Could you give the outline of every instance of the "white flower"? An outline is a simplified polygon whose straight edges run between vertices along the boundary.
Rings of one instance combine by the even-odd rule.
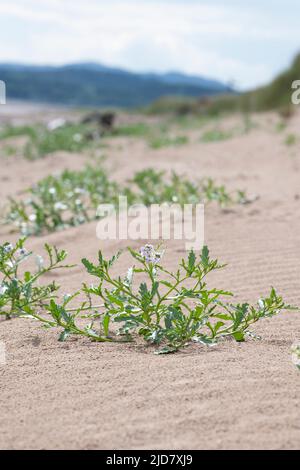
[[[36,214],[33,213],[28,216],[30,217],[28,217],[31,222],[34,222],[35,221],[37,217]]]
[[[82,135],[79,133],[77,133],[73,135],[73,140],[78,143],[82,140]]]
[[[82,201],[80,199],[76,199],[75,202],[76,205],[78,206],[82,205]]]
[[[147,244],[146,245],[141,247],[140,249],[140,253],[143,258],[144,258],[146,262],[151,262],[153,258],[154,253],[154,249],[153,245]]]
[[[4,245],[3,248],[5,253],[10,253],[13,249],[13,245],[10,243],[8,243]]]
[[[0,287],[0,295],[4,295],[5,293],[8,289],[9,288],[5,285],[1,284]]]
[[[261,298],[260,300],[259,298],[258,303],[260,310],[264,310],[265,306],[264,302]]]
[[[43,266],[44,266],[44,260],[42,256],[38,255],[36,255],[35,261],[38,269],[39,271],[42,270]]]
[[[56,191],[55,187],[50,187],[49,189],[49,193],[53,195],[56,194]]]
[[[81,194],[85,193],[85,190],[83,188],[77,187],[74,189],[74,193],[77,194]]]
[[[67,205],[61,202],[57,202],[54,204],[54,208],[55,210],[59,210],[63,211],[67,209]]]
[[[147,263],[154,263],[154,264],[159,262],[162,256],[162,253],[156,252],[153,246],[154,245],[147,244],[146,245],[141,247],[140,249],[140,253]]]
[[[52,131],[65,125],[66,124],[66,120],[63,118],[56,118],[49,122],[48,122],[47,126],[48,130]]]
[[[28,252],[25,248],[20,248],[18,252],[18,256],[21,257],[25,256],[29,253]]]

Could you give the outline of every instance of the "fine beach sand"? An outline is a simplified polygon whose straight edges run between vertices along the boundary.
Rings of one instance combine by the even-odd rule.
[[[6,365],[0,365],[0,448],[10,449],[295,449],[300,447],[300,374],[292,362],[290,350],[293,342],[300,339],[300,315],[298,311],[291,311],[261,322],[252,329],[263,338],[239,343],[228,340],[213,348],[193,345],[174,355],[158,356],[142,344],[96,344],[84,339],[71,339],[63,343],[57,341],[58,331],[45,331],[34,321],[22,319],[0,322],[0,340],[6,344]],[[300,112],[289,121],[286,131],[276,133],[275,126],[280,118],[272,113],[252,117],[259,124],[249,132],[221,142],[203,143],[199,141],[200,129],[189,130],[190,142],[182,147],[155,150],[148,148],[144,141],[125,137],[110,139],[108,147],[103,150],[105,166],[118,181],[124,181],[136,171],[150,166],[184,174],[194,179],[209,176],[232,189],[245,189],[249,195],[259,195],[259,200],[245,206],[234,206],[224,212],[213,204],[205,208],[205,241],[212,255],[229,266],[207,278],[214,286],[234,291],[238,300],[255,302],[274,286],[287,302],[300,306],[300,141],[292,146],[284,145],[284,139],[288,133],[299,133],[300,117]],[[68,260],[79,265],[68,272],[56,272],[55,279],[66,293],[79,288],[83,281],[92,281],[80,264],[81,258],[96,259],[98,248],[108,257],[128,244],[137,249],[143,242],[99,241],[96,237],[96,222],[44,236],[29,238],[27,246],[40,254],[45,241],[68,251]],[[88,155],[59,152],[34,162],[28,161],[19,156],[5,156],[0,142],[1,169],[0,190],[2,206],[8,196],[15,196],[47,174],[61,171],[65,168],[79,169],[90,159]],[[183,241],[166,242],[165,265],[173,269],[185,254]],[[17,234],[10,234],[7,225],[0,228],[0,241],[16,241]],[[125,275],[129,258],[124,253],[114,271]],[[19,120],[31,119],[29,111],[15,116]],[[223,122],[229,127],[240,119],[236,117]],[[45,118],[45,109],[34,111],[39,116]],[[1,119],[12,119],[14,109]]]

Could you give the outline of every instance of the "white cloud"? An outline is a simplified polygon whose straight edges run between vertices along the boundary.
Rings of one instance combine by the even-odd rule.
[[[298,28],[279,27],[277,20],[271,21],[271,17],[263,17],[250,7],[235,8],[226,2],[223,4],[205,1],[193,2],[188,1],[172,2],[161,0],[110,0],[110,2],[102,0],[15,0],[0,4],[0,17],[15,21],[16,28],[15,40],[4,30],[0,31],[0,44],[2,35],[6,34],[6,47],[0,48],[0,61],[6,60],[36,63],[61,63],[85,60],[93,60],[112,65],[127,67],[133,70],[158,70],[180,69],[187,72],[211,76],[224,80],[235,78],[242,87],[258,84],[270,79],[273,69],[266,61],[250,61],[246,51],[239,51],[239,42],[261,41],[267,45],[268,41],[299,41],[300,35]],[[16,32],[20,24],[28,27],[27,37],[24,43]],[[225,50],[224,41],[232,41],[232,47]]]

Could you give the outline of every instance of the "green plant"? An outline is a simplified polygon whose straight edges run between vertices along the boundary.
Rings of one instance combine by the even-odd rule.
[[[85,259],[81,260],[88,272],[100,280],[99,285],[91,288],[84,287],[87,293],[102,298],[105,309],[101,327],[107,331],[111,320],[120,324],[119,333],[130,339],[133,333],[137,333],[149,343],[163,346],[157,353],[173,352],[193,341],[205,344],[215,344],[219,339],[230,336],[239,341],[244,341],[246,335],[252,335],[248,328],[260,319],[273,316],[281,310],[289,308],[272,288],[269,296],[259,300],[257,307],[247,303],[239,304],[225,303],[222,298],[232,296],[230,292],[215,288],[209,289],[205,281],[206,276],[211,272],[225,267],[216,260],[210,260],[208,248],[204,247],[199,258],[191,250],[186,260],[182,259],[177,270],[173,272],[169,271],[161,264],[162,252],[155,250],[152,245],[146,245],[138,252],[128,248],[137,265],[130,267],[124,279],[114,278],[110,275],[110,269],[119,256],[116,256],[107,262],[100,251],[97,265]],[[145,276],[146,281],[140,283],[134,289],[134,278],[136,274]]]
[[[209,122],[209,118],[202,115],[188,114],[184,115],[176,115],[169,118],[169,123],[177,128],[181,129],[182,130],[194,129],[198,129],[202,127]]]
[[[40,124],[33,126],[7,126],[0,131],[0,140],[13,137],[23,136],[27,136],[28,140],[24,146],[24,156],[29,159],[36,159],[44,156],[50,153],[57,151],[79,152],[86,148],[91,147],[91,142],[87,135],[91,132],[91,128],[88,125],[67,123],[53,129],[50,129]]]
[[[36,159],[57,151],[79,152],[91,145],[90,141],[86,138],[87,127],[80,124],[67,124],[52,130],[42,127],[37,127],[30,140],[25,147],[25,157],[29,159]]]
[[[146,140],[149,146],[154,149],[159,149],[163,147],[177,146],[184,145],[188,143],[188,137],[181,135],[174,135],[176,136],[169,135],[169,130],[167,125],[155,124],[148,124],[141,122],[138,123],[125,125],[117,127],[107,135],[112,137],[117,136],[121,136],[143,138]]]
[[[279,133],[284,131],[286,129],[287,125],[285,121],[281,120],[282,121],[277,122],[275,127],[275,131]]]
[[[216,142],[226,140],[232,137],[233,133],[228,131],[224,131],[219,129],[213,129],[205,132],[203,134],[201,138],[202,142]]]
[[[292,146],[296,144],[297,142],[297,138],[295,134],[288,134],[285,139],[284,143],[288,146]]]
[[[23,125],[25,126],[15,126],[10,125],[6,126],[0,130],[0,140],[2,140],[15,137],[23,136],[27,136],[33,138],[35,137],[37,131],[37,127],[35,126]]]
[[[181,205],[187,204],[206,203],[216,201],[222,208],[235,203],[244,203],[248,202],[245,192],[241,191],[232,194],[228,192],[224,185],[217,185],[214,180],[210,178],[200,180],[197,182],[193,182],[173,171],[171,177],[167,179],[164,172],[149,168],[136,173],[130,182],[133,186],[133,190],[130,185],[126,190],[130,203],[141,202],[146,205],[155,204],[161,204],[162,202],[177,203]],[[134,189],[136,185],[138,192]]]
[[[151,148],[155,149],[159,149],[164,147],[173,146],[179,146],[184,145],[188,143],[188,137],[181,135],[176,136],[172,137],[167,135],[163,135],[155,136],[154,136],[149,139],[149,144]]]
[[[39,254],[35,258],[36,268],[34,274],[27,270],[21,275],[19,274],[20,266],[32,256],[32,252],[27,251],[24,247],[25,238],[21,238],[14,246],[10,243],[5,243],[0,246],[0,270],[2,277],[0,284],[0,315],[4,315],[8,318],[14,315],[34,315],[36,319],[40,316],[35,312],[37,308],[42,309],[50,299],[54,298],[59,287],[54,281],[45,285],[40,285],[40,278],[54,270],[71,267],[71,265],[62,265],[67,253],[63,250],[60,251],[55,248],[45,244],[45,248],[48,259],[47,264]]]
[[[150,128],[148,124],[142,122],[138,122],[138,123],[129,124],[120,126],[112,130],[110,134],[106,134],[108,135],[115,136],[120,136],[139,137],[146,138],[149,134],[151,129]]]
[[[5,145],[2,150],[4,156],[10,157],[16,155],[18,151],[16,147],[11,145]]]
[[[151,204],[176,203],[182,205],[187,204],[206,203],[215,201],[222,207],[237,203],[246,203],[250,201],[242,190],[230,194],[223,185],[218,185],[211,179],[203,179],[196,183],[174,172],[167,178],[164,172],[149,168],[136,173],[128,185],[121,186],[109,179],[105,171],[100,167],[86,166],[82,171],[65,170],[60,176],[49,176],[43,179],[27,191],[29,198],[22,200],[10,198],[5,222],[14,224],[23,235],[39,234],[64,229],[71,226],[76,226],[97,218],[97,207],[102,203],[109,203],[117,206],[119,195],[127,196],[129,204],[143,204],[147,206]]]
[[[49,176],[43,179],[28,190],[29,196],[26,200],[20,201],[10,198],[10,205],[7,216],[7,222],[15,223],[23,235],[38,234],[59,230],[72,226],[76,226],[96,218],[96,209],[100,203],[111,202],[117,202],[117,185],[109,180],[104,170],[100,167],[96,167],[86,166],[83,170],[79,171],[66,170],[59,176]]]
[[[166,179],[164,171],[158,171],[152,168],[147,168],[147,169],[136,172],[132,180],[130,180],[130,185],[126,188],[125,192],[131,204],[134,203],[139,202],[147,206],[151,204],[160,204],[164,202],[184,204],[185,203],[194,203],[199,202],[199,194],[198,187],[187,179],[172,172],[170,180]]]
[[[95,264],[86,259],[81,260],[89,274],[98,280],[96,285],[83,284],[82,290],[70,295],[65,295],[62,302],[57,302],[53,295],[52,285],[32,289],[32,285],[40,275],[58,267],[66,254],[46,246],[50,261],[49,267],[40,269],[36,275],[25,273],[23,281],[18,278],[17,270],[7,272],[7,262],[16,263],[16,250],[24,249],[22,239],[14,248],[8,243],[1,247],[1,262],[0,269],[4,278],[1,283],[1,313],[7,316],[17,315],[37,320],[45,327],[62,329],[58,339],[63,342],[70,335],[85,336],[94,341],[133,341],[137,335],[143,338],[147,344],[156,345],[156,353],[171,353],[193,342],[212,346],[224,337],[231,337],[240,342],[245,340],[246,336],[259,338],[248,328],[261,319],[271,317],[283,310],[292,308],[278,296],[273,288],[268,297],[259,300],[257,305],[253,306],[247,303],[230,303],[224,300],[233,294],[223,289],[208,288],[206,278],[209,273],[224,267],[216,260],[211,260],[207,247],[203,248],[199,257],[191,250],[186,259],[182,259],[178,267],[174,272],[166,269],[162,263],[163,252],[147,244],[138,251],[128,248],[133,260],[133,265],[129,267],[125,276],[112,276],[111,269],[120,256],[119,252],[109,260],[105,260],[101,252],[98,253],[98,260]],[[81,293],[87,299],[76,307],[71,307],[70,302]],[[35,311],[41,305],[44,309],[44,314]],[[99,303],[93,305],[93,298],[99,299]],[[53,249],[57,257],[53,262]],[[19,286],[17,296],[15,286]],[[111,325],[117,326],[117,332]]]
[[[151,124],[140,122],[138,123],[128,124],[117,127],[109,133],[105,135],[109,137],[121,136],[125,136],[139,138],[144,138],[147,142],[150,147],[154,149],[158,149],[163,147],[174,146],[179,146],[188,143],[188,137],[181,135],[175,135],[173,136],[169,134],[169,130],[167,125],[157,124]]]

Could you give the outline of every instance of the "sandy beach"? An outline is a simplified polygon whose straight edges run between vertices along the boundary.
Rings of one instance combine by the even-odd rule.
[[[300,442],[300,374],[291,359],[291,345],[300,339],[300,317],[298,311],[290,311],[258,323],[254,329],[263,339],[237,343],[232,340],[223,341],[213,348],[193,344],[173,355],[155,356],[152,349],[141,343],[123,344],[97,344],[81,338],[58,342],[58,332],[45,330],[30,319],[0,320],[0,340],[6,347],[6,364],[0,364],[0,447],[6,449],[298,449]],[[235,292],[237,300],[256,302],[274,286],[289,304],[300,305],[300,142],[288,147],[285,143],[286,134],[296,133],[300,125],[299,111],[289,121],[283,133],[275,130],[280,117],[272,113],[251,116],[256,125],[249,132],[239,133],[224,141],[203,143],[200,139],[202,129],[193,128],[185,131],[189,138],[187,145],[152,149],[142,139],[123,137],[107,139],[107,146],[103,149],[104,165],[115,180],[123,183],[138,170],[149,167],[177,172],[191,178],[212,177],[230,189],[242,189],[259,198],[249,205],[232,206],[225,211],[212,203],[205,208],[205,241],[212,255],[229,266],[211,276],[210,283]],[[40,254],[45,241],[68,251],[68,261],[78,265],[69,272],[57,272],[55,278],[66,293],[79,288],[82,282],[90,280],[80,261],[84,257],[95,260],[99,248],[108,256],[128,245],[138,248],[143,241],[99,241],[96,237],[96,221],[62,231],[28,239],[27,246]],[[35,161],[28,161],[20,155],[6,155],[3,150],[7,142],[0,141],[1,168],[0,185],[1,205],[3,210],[8,196],[20,196],[25,189],[48,174],[58,173],[66,168],[78,170],[92,160],[87,152],[79,153],[57,152]],[[184,253],[183,241],[166,241],[165,265],[174,269]],[[13,110],[0,120],[31,120],[33,110],[21,114]],[[17,240],[19,234],[10,232],[10,226],[0,226],[0,242]],[[224,118],[221,124],[225,129],[240,125],[241,117]],[[115,269],[124,275],[128,267],[128,255],[123,256]],[[47,119],[47,109],[37,109],[34,113],[37,120]],[[16,147],[22,144],[22,136],[9,141]],[[61,110],[51,110],[49,114],[51,119]]]

